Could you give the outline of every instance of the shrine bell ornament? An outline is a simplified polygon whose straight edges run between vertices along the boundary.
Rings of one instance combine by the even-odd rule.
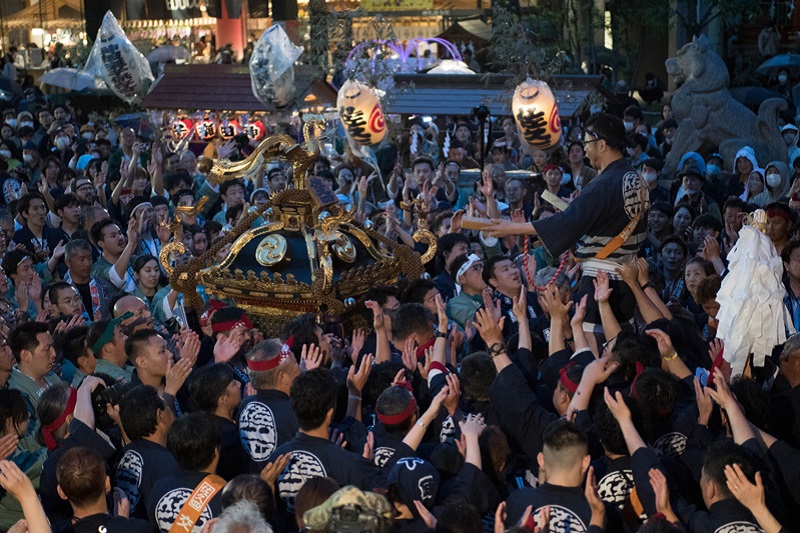
[[[561,137],[562,129],[555,96],[546,82],[528,79],[516,87],[512,102],[512,112],[522,140],[531,148],[547,150],[557,145]]]
[[[129,104],[140,101],[146,94],[154,79],[148,60],[129,40],[112,13],[108,11],[104,17],[89,55],[84,70],[103,80],[116,95]]]
[[[338,91],[337,104],[338,112],[347,133],[354,143],[363,146],[369,146],[377,144],[385,137],[387,130],[385,116],[381,107],[379,98],[369,86],[354,80],[347,80]]]

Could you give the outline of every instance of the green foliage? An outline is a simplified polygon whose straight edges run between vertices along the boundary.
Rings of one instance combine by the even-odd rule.
[[[514,85],[529,77],[544,79],[559,71],[561,64],[558,54],[560,37],[553,22],[543,15],[529,17],[522,20],[510,11],[497,8],[493,10],[492,27],[492,34],[487,61],[488,70],[512,75]]]

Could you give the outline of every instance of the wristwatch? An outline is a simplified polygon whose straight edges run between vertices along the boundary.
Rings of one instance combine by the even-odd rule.
[[[503,343],[502,343],[496,342],[498,343],[493,343],[489,348],[489,352],[493,358],[503,353],[506,353],[506,348]]]
[[[447,337],[447,333],[439,331],[435,331],[433,334],[434,338],[441,338],[446,339]]]

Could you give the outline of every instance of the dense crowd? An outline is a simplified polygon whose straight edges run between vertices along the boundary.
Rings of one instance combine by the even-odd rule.
[[[383,178],[346,148],[320,156],[308,173],[327,179],[341,203],[354,205],[359,221],[397,242],[420,248],[411,235],[420,227],[436,234],[438,250],[424,277],[371,288],[337,323],[306,314],[287,322],[279,338],[266,338],[235,302],[211,299],[198,287],[205,308],[193,310],[171,286],[158,254],[167,243],[179,240],[188,250],[173,263],[203,255],[254,207],[265,207],[273,194],[293,185],[291,166],[271,161],[262,178],[212,185],[206,178],[216,159],[242,160],[257,145],[244,138],[189,145],[168,138],[155,140],[109,116],[28,99],[2,112],[0,137],[0,441],[0,530],[97,532],[436,531],[618,531],[775,532],[800,528],[800,445],[800,336],[793,336],[762,366],[733,377],[716,334],[717,296],[746,215],[758,207],[767,210],[767,234],[783,262],[787,312],[800,328],[800,245],[796,232],[800,194],[798,128],[789,122],[781,129],[788,153],[783,161],[762,161],[746,146],[729,162],[716,152],[683,154],[677,175],[662,173],[678,125],[665,104],[660,121],[651,124],[633,104],[618,117],[602,114],[567,129],[563,146],[545,153],[521,143],[512,118],[497,118],[496,136],[484,144],[474,123],[464,118],[419,119],[379,152]],[[647,190],[630,239],[603,264],[586,255],[598,234],[610,241],[619,231],[597,226],[620,192],[606,192],[613,171],[630,176],[634,169]],[[534,227],[541,238],[529,241],[522,231],[463,229],[464,216],[511,220],[511,228]],[[199,207],[173,226],[176,207]],[[461,172],[483,168],[477,181],[466,185]],[[207,262],[221,262],[229,253],[228,245]]]

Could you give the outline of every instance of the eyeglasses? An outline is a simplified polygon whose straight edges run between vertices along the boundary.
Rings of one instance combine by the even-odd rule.
[[[584,138],[583,143],[584,145],[588,144],[602,140],[604,140],[597,132],[589,130],[585,130],[585,134],[594,137],[594,139],[587,140],[585,139]]]
[[[600,352],[601,356],[606,350],[609,346],[614,344],[617,338],[617,336],[616,336],[612,338],[603,343],[602,348]],[[612,349],[614,348],[609,348]]]

